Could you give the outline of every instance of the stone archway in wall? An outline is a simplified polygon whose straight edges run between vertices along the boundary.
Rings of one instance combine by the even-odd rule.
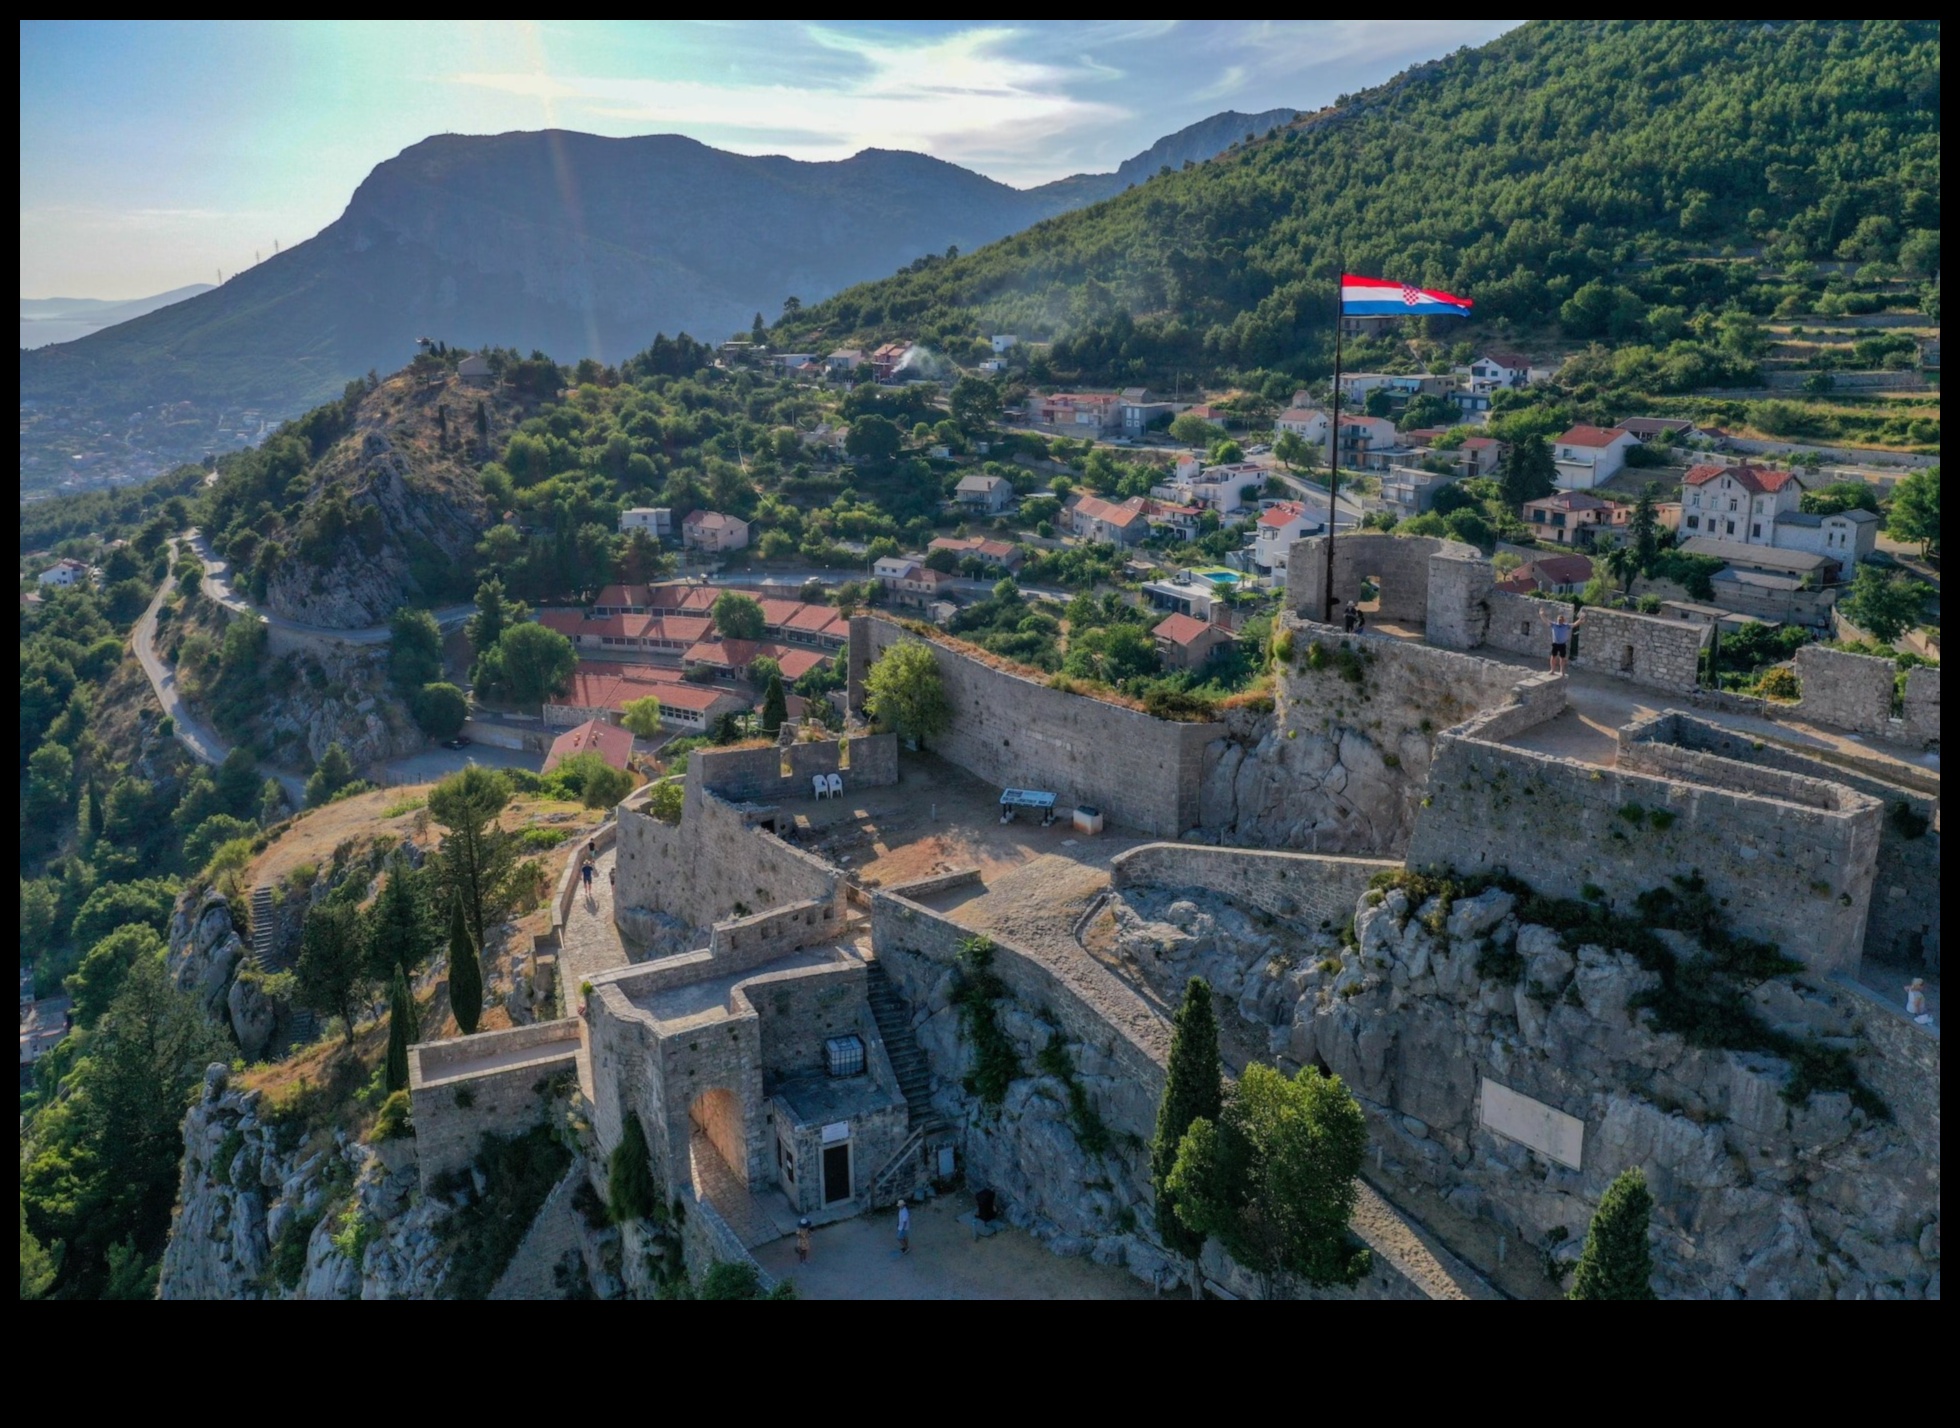
[[[740,1097],[731,1089],[716,1087],[697,1095],[688,1110],[690,1135],[703,1135],[735,1178],[746,1185],[748,1172],[746,1118]]]

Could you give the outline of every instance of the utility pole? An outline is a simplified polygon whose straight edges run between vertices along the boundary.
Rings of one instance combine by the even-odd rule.
[[[1327,537],[1324,549],[1325,559],[1323,620],[1331,624],[1334,616],[1334,560],[1338,481],[1339,433],[1344,322],[1343,315],[1342,287],[1344,274],[1337,272],[1336,325],[1336,347],[1329,447],[1330,456]]]

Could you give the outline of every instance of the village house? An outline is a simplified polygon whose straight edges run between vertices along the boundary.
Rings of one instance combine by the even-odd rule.
[[[847,377],[855,373],[858,367],[866,362],[868,356],[862,349],[850,348],[838,348],[826,355],[824,362],[827,371],[830,375]]]
[[[1117,429],[1121,424],[1120,399],[1115,393],[1062,393],[1030,396],[1026,404],[1030,423],[1053,427],[1079,428],[1096,433]]]
[[[1529,359],[1513,351],[1501,349],[1487,349],[1485,353],[1472,361],[1467,372],[1467,387],[1472,392],[1487,395],[1496,391],[1518,389],[1528,386],[1531,380]]]
[[[1408,374],[1350,373],[1342,375],[1340,393],[1344,404],[1361,405],[1369,394],[1377,390],[1384,390],[1396,408],[1405,407],[1409,400],[1419,395],[1443,395],[1455,388],[1453,378],[1429,373]]]
[[[1001,476],[976,473],[962,476],[955,489],[955,499],[959,505],[981,514],[996,515],[1008,509],[1014,503],[1014,490],[1010,481]]]
[[[483,354],[472,354],[461,358],[456,369],[459,378],[468,386],[482,388],[493,385],[495,378],[491,363]]]
[[[1309,406],[1297,405],[1282,411],[1275,420],[1274,429],[1276,435],[1291,434],[1311,443],[1325,444],[1330,419],[1326,412]]]
[[[1436,472],[1419,467],[1397,464],[1390,466],[1381,478],[1380,498],[1384,508],[1399,519],[1407,519],[1423,514],[1433,508],[1436,492],[1459,479],[1459,471]]]
[[[1171,614],[1153,628],[1152,634],[1159,656],[1166,668],[1180,671],[1199,670],[1221,650],[1235,642],[1230,632],[1209,623],[1184,614]]]
[[[1179,459],[1169,482],[1152,488],[1152,496],[1163,501],[1206,507],[1225,517],[1238,512],[1244,504],[1246,490],[1251,487],[1255,498],[1267,480],[1267,470],[1249,462],[1207,465],[1194,455]]]
[[[1257,524],[1251,559],[1262,575],[1284,575],[1292,545],[1304,537],[1321,533],[1323,526],[1309,515],[1303,502],[1280,501],[1262,511]]]
[[[1145,387],[1124,388],[1118,395],[1119,424],[1126,437],[1137,438],[1159,421],[1168,421],[1176,412],[1176,404],[1151,394]]]
[[[87,563],[73,558],[63,558],[39,573],[38,583],[45,586],[66,587],[85,582],[90,578],[91,569]]]
[[[1451,453],[1464,476],[1475,478],[1494,475],[1501,464],[1505,451],[1505,444],[1495,438],[1483,437],[1468,437]]]
[[[1621,420],[1615,426],[1629,432],[1642,442],[1684,442],[1705,435],[1692,421],[1684,418],[1664,418],[1634,417]]]
[[[970,557],[979,559],[987,565],[1001,567],[1011,572],[1018,569],[1025,559],[1021,547],[1011,542],[974,537],[941,536],[930,540],[927,551],[948,550],[962,561]]]
[[[990,337],[989,341],[991,349],[996,356],[1004,355],[1011,348],[1019,344],[1020,339],[1017,335],[1007,334],[995,334]]]
[[[572,728],[554,739],[541,771],[548,774],[567,759],[586,753],[595,753],[611,767],[623,771],[629,770],[635,737],[625,728],[594,718]]]
[[[1526,502],[1522,505],[1522,519],[1531,526],[1534,539],[1589,549],[1601,530],[1624,532],[1631,518],[1632,506],[1603,499],[1582,491],[1559,491],[1549,496]]]
[[[1633,434],[1618,428],[1610,429],[1581,424],[1570,428],[1554,441],[1553,450],[1557,487],[1567,490],[1589,490],[1609,480],[1624,467],[1627,451],[1638,443]]]
[[[778,353],[770,357],[770,365],[781,374],[788,374],[801,370],[809,366],[817,360],[814,354],[806,353]]]
[[[1339,435],[1339,463],[1342,469],[1360,471],[1384,471],[1399,457],[1407,454],[1400,445],[1394,423],[1384,418],[1343,414],[1340,420]]]
[[[1528,594],[1572,595],[1582,593],[1593,577],[1594,567],[1590,557],[1577,554],[1545,556],[1522,565],[1505,578],[1497,582],[1495,588],[1509,593]]]
[[[915,561],[909,561],[907,569],[889,578],[880,572],[881,583],[885,586],[889,602],[895,605],[926,609],[946,600],[959,578],[953,574],[933,569]]]
[[[1217,589],[1212,583],[1185,570],[1167,577],[1143,581],[1140,588],[1143,599],[1154,608],[1204,621],[1210,621],[1217,599]]]
[[[697,510],[690,513],[682,522],[682,542],[687,548],[709,552],[726,552],[746,548],[749,543],[749,523],[741,518],[721,513]]]
[[[1074,497],[1063,513],[1070,531],[1081,539],[1127,546],[1137,544],[1147,536],[1149,528],[1141,497],[1118,503],[1087,494]]]
[[[913,345],[906,342],[888,342],[873,350],[869,357],[875,381],[884,382],[892,380],[913,352]]]
[[[1744,462],[1734,465],[1707,464],[1691,467],[1683,478],[1683,531],[1690,536],[1708,536],[1749,545],[1777,546],[1777,520],[1786,514],[1799,514],[1804,483],[1794,472],[1757,466]]]
[[[657,539],[668,538],[672,532],[671,508],[634,507],[622,511],[619,520],[619,531],[623,533],[640,530]]]
[[[1146,520],[1153,530],[1167,531],[1183,540],[1192,540],[1202,533],[1202,521],[1205,508],[1201,506],[1152,498],[1145,501],[1143,508]]]
[[[684,681],[674,673],[641,666],[600,661],[580,662],[564,692],[546,701],[542,719],[547,728],[575,727],[594,720],[617,725],[627,705],[649,697],[657,697],[663,727],[699,733],[724,713],[741,713],[752,706],[752,700],[741,691]]]

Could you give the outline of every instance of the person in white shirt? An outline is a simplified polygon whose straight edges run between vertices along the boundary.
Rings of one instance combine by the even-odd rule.
[[[909,1253],[909,1236],[910,1214],[909,1207],[906,1201],[900,1200],[898,1204],[897,1237],[899,1251],[901,1255]]]

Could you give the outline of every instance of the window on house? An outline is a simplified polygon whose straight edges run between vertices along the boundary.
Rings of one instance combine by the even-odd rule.
[[[1753,539],[1761,539],[1762,529],[1760,523],[1754,523],[1751,527],[1751,535]]]

